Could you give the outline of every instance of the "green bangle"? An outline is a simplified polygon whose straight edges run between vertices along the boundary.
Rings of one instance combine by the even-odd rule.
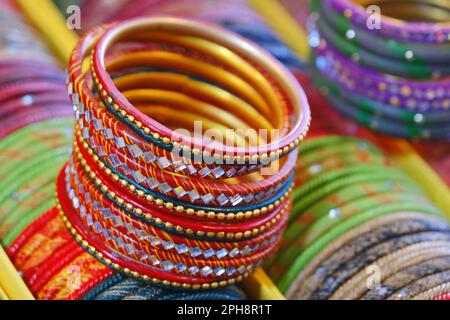
[[[317,71],[313,73],[313,81],[318,88],[326,89],[326,94],[330,95],[332,100],[333,98],[338,97],[344,100],[348,100],[351,104],[355,105],[358,109],[377,116],[383,116],[389,119],[396,120],[398,121],[414,127],[420,126],[426,124],[444,124],[450,120],[450,110],[437,110],[432,112],[422,113],[404,108],[394,108],[390,105],[388,105],[360,96],[354,94],[344,89],[342,89],[335,83],[319,72]]]
[[[398,169],[385,168],[377,166],[365,165],[359,164],[349,168],[340,169],[322,174],[307,182],[300,188],[293,190],[293,205],[289,221],[292,222],[299,212],[303,212],[314,203],[325,196],[345,186],[366,181],[371,178],[378,179],[386,179],[387,181],[396,180],[400,180],[404,182],[413,184],[410,178],[406,177],[403,173],[398,171]],[[383,168],[382,172],[378,172],[376,171]]]
[[[344,234],[353,228],[367,221],[384,215],[396,212],[407,212],[409,211],[426,213],[437,216],[442,217],[442,214],[439,210],[432,206],[416,206],[409,204],[403,204],[401,205],[395,204],[378,207],[356,216],[340,224],[318,239],[310,246],[299,254],[299,255],[284,274],[278,284],[278,286],[282,292],[286,292],[296,277],[311,259],[335,239]]]
[[[3,239],[0,239],[2,244],[7,248],[21,232],[37,218],[55,206],[55,198],[51,198],[46,201],[41,203],[39,206],[34,209],[29,211],[26,215],[22,217],[22,220],[19,220],[10,231],[6,233]]]
[[[12,147],[26,138],[37,139],[33,134],[34,133],[42,132],[42,130],[52,130],[54,129],[62,132],[66,131],[65,136],[72,137],[71,131],[73,126],[73,118],[62,118],[60,119],[55,119],[47,120],[35,123],[19,129],[11,134],[7,136],[0,141],[0,154],[5,150]]]
[[[450,51],[450,45],[440,44],[427,44],[426,46],[417,43],[384,38],[385,37],[376,36],[372,33],[361,28],[354,26],[349,19],[333,10],[327,10],[323,5],[325,1],[311,0],[311,8],[313,13],[318,13],[325,18],[336,31],[347,39],[368,50],[380,55],[409,62],[413,61],[421,63],[428,61],[439,63],[446,63],[448,60],[448,54]]]
[[[291,235],[293,239],[287,248],[284,248],[277,257],[273,261],[276,265],[276,270],[279,275],[280,273],[280,265],[289,266],[300,252],[312,244],[330,230],[331,230],[341,223],[343,223],[356,215],[364,214],[365,212],[373,210],[380,206],[380,204],[385,205],[417,204],[419,207],[425,203],[416,200],[418,199],[417,195],[401,193],[394,194],[390,194],[391,199],[390,202],[380,202],[379,199],[385,197],[385,195],[381,194],[372,198],[365,197],[346,204],[339,208],[340,214],[339,218],[330,217],[329,215],[320,215],[318,220],[312,224],[304,235],[302,235],[304,230],[296,229],[296,223],[292,224]],[[426,205],[432,205],[426,203]],[[274,280],[278,280],[276,277]]]
[[[59,167],[51,167],[51,164],[59,163],[63,163],[67,158],[70,153],[71,149],[69,146],[57,149],[55,153],[47,154],[42,155],[27,163],[9,175],[4,179],[0,183],[0,190],[7,190],[7,192],[2,192],[0,195],[0,206],[4,205],[3,204],[14,190],[16,190],[23,184],[28,182],[30,178],[42,174],[43,168],[48,168],[49,166],[54,170],[58,171]]]

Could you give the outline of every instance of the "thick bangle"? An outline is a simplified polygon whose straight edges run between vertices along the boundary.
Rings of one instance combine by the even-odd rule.
[[[313,78],[317,87],[321,88],[326,94],[331,94],[333,97],[338,96],[345,101],[349,101],[353,105],[357,106],[359,109],[375,116],[380,116],[410,125],[415,126],[413,125],[419,126],[423,124],[444,124],[450,120],[450,110],[430,110],[430,112],[426,112],[419,110],[415,111],[408,108],[394,108],[390,105],[378,102],[367,98],[363,96],[359,96],[348,90],[341,88],[318,72],[313,74]]]
[[[431,243],[417,243],[387,255],[375,262],[383,271],[383,280],[400,272],[411,267],[416,267],[433,259],[449,253],[450,251],[450,247],[447,242],[436,241]],[[333,299],[338,299],[343,296],[349,297],[352,299],[360,298],[367,290],[367,286],[363,286],[364,282],[362,280],[363,276],[363,272],[360,271],[345,282],[330,298]],[[434,271],[439,272],[439,264],[434,269]],[[444,266],[449,266],[447,258],[447,263],[444,263]],[[413,270],[409,270],[414,275]]]
[[[342,253],[348,252],[350,257],[362,252],[366,249],[379,241],[383,241],[390,235],[389,230],[393,231],[399,235],[406,235],[415,230],[419,232],[427,230],[446,230],[446,225],[445,221],[420,213],[404,213],[400,212],[378,218],[363,224],[335,241],[329,246],[314,258],[312,262],[300,273],[292,285],[289,291],[288,296],[292,298],[302,298],[311,287],[306,285],[307,279],[313,276],[314,271],[329,260],[331,268],[340,264],[342,257]],[[355,247],[354,243],[360,243],[360,246]],[[367,230],[373,230],[369,234]],[[358,242],[353,241],[360,239]],[[377,236],[373,237],[374,233]]]
[[[412,139],[423,139],[444,140],[448,140],[450,135],[449,129],[447,123],[423,123],[423,112],[417,112],[412,122],[400,122],[381,115],[368,112],[354,104],[349,100],[345,99],[342,94],[340,95],[334,95],[331,91],[326,93],[327,96],[334,101],[334,107],[342,114],[349,117],[357,119],[361,124],[371,129],[376,130],[389,135]]]

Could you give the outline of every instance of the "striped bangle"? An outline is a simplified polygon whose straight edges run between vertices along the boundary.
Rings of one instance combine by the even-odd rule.
[[[216,33],[206,32],[203,25],[180,19],[156,18],[136,20],[98,28],[85,36],[74,51],[69,67],[68,91],[76,112],[73,155],[57,179],[58,211],[76,241],[95,257],[111,268],[145,281],[192,289],[211,288],[231,284],[244,278],[277,248],[287,221],[291,203],[290,196],[297,157],[296,149],[309,124],[309,111],[301,89],[291,82],[291,75],[257,48],[221,30]],[[183,117],[201,119],[213,128],[230,126],[238,129],[242,126],[280,130],[280,138],[259,138],[268,145],[250,147],[248,152],[243,148],[247,143],[243,139],[237,147],[219,146],[215,151],[233,151],[235,155],[225,163],[208,163],[208,157],[217,159],[217,155],[193,140],[184,146],[179,140],[168,139],[170,131],[143,112],[152,112],[152,108],[160,108],[152,116],[161,118],[175,126],[187,123]],[[137,43],[134,49],[113,50],[107,61],[103,62],[103,52],[125,32],[130,40]],[[92,49],[91,68],[85,71],[80,67]],[[179,115],[168,111],[165,104],[181,107],[180,102],[185,102]],[[268,169],[267,164],[276,165],[269,177],[262,176],[257,169]],[[181,159],[174,161],[175,148],[181,149]],[[273,119],[269,117],[267,106],[273,107]],[[138,41],[154,41],[155,45],[146,45]],[[183,34],[173,33],[183,25]],[[158,32],[150,30],[159,26]],[[151,105],[160,102],[161,107]],[[141,31],[132,35],[134,29]]]

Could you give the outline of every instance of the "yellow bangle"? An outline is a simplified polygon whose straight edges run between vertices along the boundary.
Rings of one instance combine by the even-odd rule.
[[[191,79],[183,75],[158,72],[153,73],[140,73],[123,76],[114,80],[114,83],[119,90],[123,92],[131,89],[136,93],[136,88],[140,88],[139,96],[144,98],[142,93],[145,89],[151,91],[146,99],[157,100],[161,97],[150,94],[156,89],[165,89],[164,91],[175,93],[173,97],[167,97],[179,100],[183,99],[183,103],[190,104],[185,107],[190,107],[194,101],[201,103],[203,107],[217,106],[214,111],[222,110],[221,114],[228,114],[232,121],[236,121],[238,116],[241,120],[237,123],[234,123],[231,127],[247,128],[248,127],[273,129],[272,124],[258,113],[253,107],[241,99],[230,94],[226,91],[210,84]],[[190,97],[204,97],[204,100],[212,103],[206,103]],[[236,116],[232,116],[228,111],[233,112]]]
[[[223,65],[231,69],[234,73],[239,75],[244,81],[253,85],[265,98],[269,106],[273,109],[279,110],[279,100],[276,96],[270,83],[260,72],[245,60],[230,50],[222,46],[210,41],[191,36],[152,32],[146,32],[148,33],[134,35],[131,39],[144,40],[151,42],[160,41],[178,45],[201,53],[218,60]],[[269,109],[265,109],[262,113],[267,117],[273,117],[273,113]],[[276,114],[275,124],[281,122],[281,114]]]
[[[267,114],[269,108],[267,104],[256,90],[246,82],[237,76],[227,71],[213,65],[174,53],[153,51],[154,52],[142,52],[128,53],[110,61],[107,66],[107,72],[112,73],[126,67],[139,67],[143,65],[149,65],[172,68],[186,72],[197,74],[207,79],[220,84],[231,91],[235,93],[252,105],[262,114]],[[278,117],[277,113],[281,114],[282,108],[273,107],[273,114],[272,118]],[[272,121],[273,127],[280,128],[283,124]]]

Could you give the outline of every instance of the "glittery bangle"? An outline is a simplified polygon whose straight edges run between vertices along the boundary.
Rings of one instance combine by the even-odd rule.
[[[449,95],[446,89],[450,86],[446,78],[438,80],[422,81],[414,81],[409,79],[396,77],[363,67],[353,63],[339,53],[329,45],[316,47],[315,52],[316,56],[315,61],[317,68],[327,75],[328,78],[336,82],[340,86],[358,94],[383,103],[413,109],[425,110],[448,109],[450,105]]]
[[[374,263],[377,265],[384,271],[382,274],[383,288],[388,289],[384,281],[390,277],[394,277],[405,270],[407,270],[413,274],[417,270],[425,265],[431,260],[438,261],[442,261],[445,268],[450,269],[450,265],[448,263],[450,260],[448,255],[450,251],[450,247],[448,243],[439,246],[439,242],[435,243],[429,243],[423,248],[423,243],[416,244],[386,256]],[[354,299],[359,298],[367,292],[368,288],[363,285],[365,281],[361,280],[362,272],[360,271],[336,291],[330,299],[339,299],[340,296],[345,296]]]
[[[446,249],[427,253],[430,259],[416,265],[414,265],[384,279],[382,284],[380,287],[370,290],[360,298],[364,300],[380,300],[385,299],[405,286],[426,276],[434,274],[449,269],[450,260],[449,256],[445,253]]]

